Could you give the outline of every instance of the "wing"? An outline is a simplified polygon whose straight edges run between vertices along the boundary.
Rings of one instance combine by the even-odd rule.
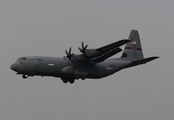
[[[94,63],[98,63],[101,62],[110,57],[122,51],[122,49],[118,48],[121,46],[131,41],[132,40],[127,39],[123,39],[123,40],[118,41],[105,46],[101,47],[95,50],[99,52],[100,53],[96,56],[94,57],[90,57],[93,58],[90,60]]]
[[[101,62],[110,57],[120,52],[121,51],[122,51],[119,47],[131,41],[132,40],[127,39],[123,39],[123,40],[118,41],[102,47],[95,49],[87,49],[87,46],[89,45],[84,46],[84,44],[82,41],[82,48],[79,48],[79,50],[83,53],[81,54],[76,55],[72,53],[71,52],[71,48],[69,49],[69,53],[67,50],[65,51],[67,55],[67,58],[71,60],[72,61],[80,62],[93,61],[91,62],[96,63]]]
[[[123,45],[131,41],[128,39],[122,39],[124,40],[120,40],[116,42],[110,44],[99,48],[97,49],[96,50],[103,54],[108,52],[116,48],[118,48]]]
[[[101,62],[110,57],[122,51],[123,50],[119,48],[115,48],[117,49],[112,50],[109,52],[102,55],[91,60],[93,63],[97,63]]]
[[[116,49],[117,48],[118,48],[123,45],[131,41],[127,39],[123,39],[123,40],[118,41],[105,46],[95,49],[85,49],[85,52],[83,52],[84,56],[85,54],[87,58],[88,56],[89,59],[93,59],[93,58],[101,56],[111,51]]]

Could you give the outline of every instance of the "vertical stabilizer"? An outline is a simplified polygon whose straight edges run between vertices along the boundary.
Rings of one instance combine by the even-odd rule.
[[[132,40],[131,42],[127,43],[125,47],[122,55],[121,58],[124,58],[128,60],[134,60],[143,59],[144,57],[143,58],[143,53],[140,40],[139,34],[137,30],[133,30],[130,32],[129,39]]]

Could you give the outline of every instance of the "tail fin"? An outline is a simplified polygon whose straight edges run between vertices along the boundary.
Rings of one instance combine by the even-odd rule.
[[[130,32],[129,39],[132,40],[131,42],[127,43],[125,47],[122,55],[121,58],[125,58],[127,60],[135,60],[142,59],[144,58],[142,49],[140,39],[139,34],[137,30],[133,30]]]

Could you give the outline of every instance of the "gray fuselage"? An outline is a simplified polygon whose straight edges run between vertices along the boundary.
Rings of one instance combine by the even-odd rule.
[[[30,56],[28,57],[24,57],[17,59],[17,60],[13,65],[12,63],[11,68],[19,74],[26,74],[30,76],[38,75],[39,76],[51,76],[63,78],[71,78],[75,79],[79,77],[80,78],[84,77],[85,78],[100,78],[105,77],[114,73],[130,65],[132,63],[129,61],[114,60],[110,59],[106,60],[103,62],[96,64],[94,64],[90,62],[73,62],[66,58],[52,57],[31,56]]]

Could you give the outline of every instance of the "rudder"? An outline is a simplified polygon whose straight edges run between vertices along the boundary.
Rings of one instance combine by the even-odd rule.
[[[122,55],[121,58],[125,58],[127,60],[135,60],[142,59],[144,58],[142,48],[140,39],[139,34],[137,30],[132,30],[130,33],[129,37],[128,39],[132,40],[131,42],[127,43],[125,47]]]

